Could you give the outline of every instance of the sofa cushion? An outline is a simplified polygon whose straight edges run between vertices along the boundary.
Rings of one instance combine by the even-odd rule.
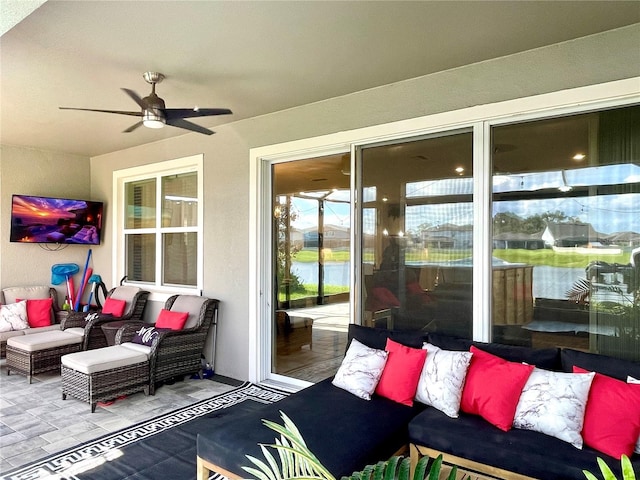
[[[388,353],[387,361],[375,391],[375,393],[382,396],[406,405],[412,406],[418,383],[425,360],[427,354],[426,350],[408,347],[396,342],[388,338],[385,349]]]
[[[582,470],[599,473],[596,457],[601,457],[617,475],[621,479],[620,462],[587,446],[581,450],[564,441],[534,431],[515,429],[505,432],[494,427],[480,417],[460,412],[459,418],[453,419],[435,409],[427,408],[412,420],[409,425],[410,442],[477,462],[535,478],[565,480],[585,480]],[[640,455],[631,458],[634,468],[640,468]]]
[[[6,303],[14,303],[18,301],[18,299],[42,299],[50,297],[50,286],[21,286],[19,287],[8,287],[3,289],[4,298]]]
[[[135,297],[141,290],[139,287],[127,286],[121,286],[114,287],[108,298],[113,298],[111,299],[125,301],[126,305],[124,310],[120,316],[127,316],[131,314],[132,310],[135,306],[133,301]]]
[[[472,345],[482,350],[512,362],[524,362],[548,370],[560,370],[561,365],[560,360],[560,348],[555,348],[535,349],[527,347],[506,345],[497,343],[490,343],[478,342],[460,338],[435,333],[431,333],[427,336],[429,342],[445,350],[457,350],[468,351]]]
[[[366,401],[332,385],[330,378],[313,385],[275,403],[263,406],[256,411],[243,416],[228,416],[223,424],[211,422],[210,432],[198,434],[197,444],[198,456],[220,467],[246,478],[247,474],[240,467],[250,465],[244,454],[264,458],[257,443],[272,444],[279,435],[262,424],[262,419],[267,419],[281,424],[280,410],[290,417],[301,433],[308,447],[336,478],[361,470],[366,465],[387,459],[407,442],[407,424],[420,410],[417,406],[411,407],[374,395],[370,401]]]
[[[563,349],[561,354],[562,370],[566,372],[572,372],[575,365],[589,371],[600,373],[626,382],[628,376],[636,378],[640,378],[640,362],[635,362],[593,353],[589,353],[570,349]]]
[[[517,406],[522,390],[534,367],[523,363],[511,362],[471,346],[471,352],[473,353],[462,394],[461,409],[468,413],[479,415],[495,426],[504,431],[511,429]]]
[[[424,346],[428,353],[424,366],[421,372],[415,398],[418,402],[435,407],[454,419],[458,416],[463,388],[467,372],[472,356],[472,352],[452,351],[444,350],[426,342]]]
[[[348,328],[348,345],[351,339],[355,338],[360,342],[369,347],[382,350],[386,347],[387,337],[403,345],[415,348],[421,348],[424,340],[426,340],[426,334],[419,331],[393,330],[367,327],[354,324],[350,324]]]
[[[8,345],[26,352],[32,352],[45,350],[63,346],[82,343],[82,337],[74,334],[59,330],[41,331],[37,333],[32,333],[20,336],[11,337],[6,341]]]
[[[147,358],[149,358],[151,354],[151,346],[144,345],[136,343],[130,342],[124,342],[120,344],[123,348],[126,348],[134,351],[140,353],[144,354]]]
[[[352,340],[345,356],[333,380],[333,384],[337,387],[345,390],[365,400],[369,401],[380,379],[388,357],[388,352],[368,347],[355,339]]]
[[[193,295],[179,295],[175,300],[171,307],[171,311],[178,312],[188,312],[188,317],[184,327],[186,329],[194,328],[198,326],[200,319],[200,314],[202,306],[209,298]]]
[[[25,334],[24,330],[20,330],[16,331],[10,330],[12,331],[8,331],[0,332],[0,342],[4,343],[5,341],[6,343],[7,339],[15,336],[20,336]]]
[[[618,459],[624,454],[630,457],[633,453],[636,442],[640,435],[640,385],[627,383],[602,374],[596,373],[590,390],[585,414],[582,434],[585,444],[614,457]],[[574,366],[574,372],[585,374],[586,370]]]
[[[82,373],[89,374],[110,370],[148,361],[147,356],[143,354],[119,345],[115,345],[92,350],[85,351],[67,354],[61,357],[61,363],[66,367]]]
[[[577,448],[582,448],[583,440],[581,435],[587,401],[594,373],[580,374],[561,372],[556,372],[535,368],[529,377],[522,391],[517,407],[513,423],[514,427],[536,431],[552,436],[570,443]]]

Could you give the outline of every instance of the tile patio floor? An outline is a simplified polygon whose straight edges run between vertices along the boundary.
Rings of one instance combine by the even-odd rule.
[[[17,374],[7,375],[6,360],[2,359],[0,363],[0,474],[13,468],[128,426],[230,390],[240,383],[227,378],[214,376],[213,380],[186,379],[171,385],[164,385],[157,389],[155,396],[145,396],[142,392],[133,394],[106,407],[97,407],[95,413],[91,413],[89,404],[69,397],[63,401],[61,397],[61,382],[59,373],[51,372],[35,376],[30,386],[25,377]]]

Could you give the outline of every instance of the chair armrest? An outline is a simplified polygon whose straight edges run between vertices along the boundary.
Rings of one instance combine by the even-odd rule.
[[[79,327],[85,328],[86,324],[87,324],[86,319],[87,313],[81,312],[69,311],[67,316],[60,321],[61,330],[64,330],[68,328]]]
[[[120,319],[109,314],[103,315],[98,313],[98,314],[94,313],[93,315],[89,314],[86,324],[89,330],[90,329],[100,326],[102,324],[115,321],[119,321]]]
[[[127,342],[131,342],[135,336],[138,330],[143,326],[153,326],[150,324],[146,324],[143,322],[128,322],[120,328],[116,334],[115,339],[115,344],[118,345]]]

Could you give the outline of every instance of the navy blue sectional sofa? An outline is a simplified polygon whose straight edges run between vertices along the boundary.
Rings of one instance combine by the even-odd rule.
[[[541,433],[513,428],[507,432],[498,429],[480,417],[460,412],[459,418],[452,418],[433,408],[416,403],[412,408],[375,395],[368,402],[332,385],[330,377],[273,404],[265,405],[241,417],[231,416],[217,424],[212,431],[197,436],[198,479],[206,479],[211,470],[233,478],[245,478],[247,474],[241,468],[249,464],[246,454],[262,458],[258,443],[273,444],[276,433],[262,425],[262,418],[281,423],[280,412],[286,413],[298,427],[309,447],[326,467],[338,478],[405,450],[410,445],[413,462],[421,455],[435,456],[442,453],[445,460],[470,470],[497,478],[514,479],[584,479],[583,469],[598,473],[596,457],[602,457],[617,475],[621,476],[619,461],[587,446],[580,450],[563,441]],[[445,350],[468,351],[472,345],[510,361],[525,362],[545,369],[571,372],[574,365],[623,380],[630,376],[640,379],[640,363],[566,349],[534,349],[476,342],[435,334],[379,329],[350,325],[349,342],[353,337],[371,348],[384,349],[388,337],[407,346],[420,348],[425,340]],[[634,454],[631,458],[634,469],[640,473],[640,455]]]

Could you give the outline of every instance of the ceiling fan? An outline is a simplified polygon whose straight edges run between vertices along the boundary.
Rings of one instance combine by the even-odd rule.
[[[131,132],[142,125],[149,128],[162,128],[165,124],[208,135],[213,135],[213,131],[188,121],[184,118],[232,114],[232,110],[221,108],[202,108],[196,107],[189,109],[166,109],[164,100],[156,95],[154,87],[166,77],[162,73],[154,72],[147,72],[142,75],[146,82],[152,85],[152,92],[146,97],[142,98],[133,90],[121,88],[141,107],[141,111],[123,111],[65,107],[58,107],[61,109],[100,112],[142,117],[143,119],[123,131],[126,133]]]

